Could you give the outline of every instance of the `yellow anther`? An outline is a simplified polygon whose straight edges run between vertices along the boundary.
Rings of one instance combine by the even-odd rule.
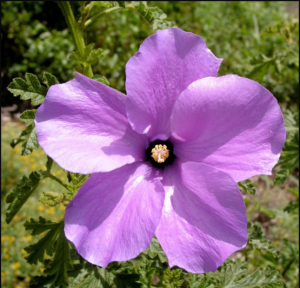
[[[151,151],[152,155],[151,156],[156,162],[161,163],[165,162],[168,157],[169,157],[169,150],[168,150],[166,145],[164,145],[158,144],[160,145],[155,145],[155,146]]]

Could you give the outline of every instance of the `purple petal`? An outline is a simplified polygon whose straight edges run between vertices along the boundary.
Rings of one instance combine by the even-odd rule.
[[[204,41],[201,37],[177,28],[169,28],[171,29],[159,30],[153,35],[147,38],[140,47],[139,52],[134,55],[128,62],[126,66],[126,89],[128,97],[127,108],[127,113],[133,129],[140,133],[146,133],[151,140],[159,139],[166,140],[170,135],[170,116],[175,102],[180,93],[185,89],[194,81],[201,78],[211,76],[216,76],[221,60],[215,57],[207,47]]]
[[[278,160],[286,137],[282,113],[277,101],[269,91],[254,81],[234,75],[229,75],[216,78],[211,77],[202,79],[194,82],[182,93],[177,100],[172,114],[171,127],[174,138],[174,151],[181,161],[193,161],[207,164],[231,175],[235,181],[241,181],[258,174],[271,174],[271,170]]]
[[[216,270],[232,253],[245,246],[247,242],[247,220],[245,204],[237,185],[231,177],[225,173],[207,165],[193,162],[187,162],[168,169],[164,176],[164,184],[166,195],[162,217],[159,225],[156,231],[156,235],[168,259],[170,267],[174,266],[178,266],[192,273],[203,273]]]
[[[93,264],[105,267],[112,261],[125,261],[134,258],[148,247],[154,234],[161,217],[164,198],[164,190],[162,185],[158,179],[154,177],[154,172],[151,166],[140,163],[132,163],[110,172],[93,174],[82,187],[72,201],[67,207],[65,217],[65,235],[75,246],[79,254],[86,260]]]
[[[63,168],[69,171],[78,173],[87,174],[102,171],[109,171],[126,164],[144,159],[144,152],[147,147],[147,141],[146,137],[133,131],[128,122],[125,110],[125,106],[126,96],[123,94],[101,83],[97,82],[77,73],[75,78],[67,83],[51,86],[48,92],[44,102],[39,108],[36,114],[35,124],[37,128],[37,136],[40,144],[48,155],[52,158]]]

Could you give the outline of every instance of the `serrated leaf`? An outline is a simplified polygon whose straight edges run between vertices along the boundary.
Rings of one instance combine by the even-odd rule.
[[[192,288],[215,288],[214,284],[212,284],[210,280],[207,278],[205,274],[188,274],[188,278],[189,286],[187,287]]]
[[[84,55],[80,54],[79,51],[76,51],[70,54],[70,59],[77,61],[84,66],[89,65],[95,64],[102,56],[103,55],[103,51],[101,48],[93,49],[95,45],[96,44],[92,43],[87,46],[86,46],[84,51]]]
[[[182,287],[183,282],[184,282],[181,269],[173,269],[167,268],[166,270],[165,268],[163,275],[163,279],[164,287],[171,288],[178,288]]]
[[[44,177],[40,171],[34,171],[28,176],[30,177],[23,176],[23,178],[17,182],[15,188],[11,191],[7,197],[6,202],[10,203],[7,209],[6,216],[6,223],[10,223],[13,218],[16,214],[21,208],[41,182],[44,178]]]
[[[64,287],[68,287],[68,271],[73,269],[73,266],[71,262],[69,244],[64,234],[64,223],[62,222],[59,227],[59,234],[57,242],[55,249],[55,254],[53,259],[45,269],[45,273],[49,275],[55,275],[54,286]]]
[[[271,61],[269,62],[264,62],[257,65],[247,74],[247,78],[254,79],[258,82],[260,82],[264,79],[263,78],[267,72],[270,66],[271,62]],[[275,61],[273,58],[272,61]]]
[[[137,278],[137,274],[133,273],[129,274],[119,274],[103,268],[90,265],[82,270],[78,273],[70,278],[70,286],[73,288],[98,288],[102,287],[109,288],[137,288],[142,286],[136,282]]]
[[[21,78],[16,78],[9,84],[8,89],[14,96],[19,96],[23,100],[27,100],[31,99],[31,104],[35,106],[41,104],[44,100],[45,96],[47,92],[47,88],[41,85],[38,79],[35,75],[26,72],[25,77],[26,81]]]
[[[284,170],[279,170],[276,175],[276,178],[274,180],[274,185],[279,185],[283,184],[286,181],[287,177],[293,172],[290,170],[286,170],[282,169]]]
[[[294,135],[290,141],[286,141],[285,145],[284,146],[279,160],[276,166],[280,168],[280,169],[277,173],[277,177],[273,180],[275,185],[283,184],[288,176],[297,168],[299,167],[299,132],[295,134]]]
[[[52,256],[54,247],[54,243],[58,235],[62,225],[62,223],[56,223],[54,226],[54,222],[48,233],[36,243],[24,248],[25,250],[28,254],[25,258],[29,264],[37,264],[38,261],[43,262],[45,254],[45,253],[50,256]],[[42,228],[41,227],[37,228],[37,229],[41,230]]]
[[[95,74],[92,79],[93,79],[104,84],[109,86],[110,84],[106,77],[103,76],[98,74]]]
[[[151,287],[151,285],[152,279],[156,269],[153,266],[153,261],[145,261],[139,266],[138,270],[139,276],[140,274],[140,278],[137,282],[141,284],[142,284],[142,288]]]
[[[18,138],[12,140],[10,144],[12,148],[13,148],[20,143],[24,143],[22,145],[22,150],[21,155],[25,156],[26,155],[30,155],[28,154],[32,153],[33,149],[37,149],[39,148],[39,144],[37,138],[37,131],[35,125],[34,127],[34,123],[33,123],[29,125],[23,130]]]
[[[167,261],[166,255],[165,254],[159,243],[159,242],[155,236],[154,236],[148,248],[144,253],[145,253],[152,259],[154,259],[156,256],[161,263],[166,263]]]
[[[47,72],[46,71],[43,75],[42,82],[43,80],[43,84],[44,82],[48,88],[53,85],[58,84],[59,84],[59,83],[56,77],[53,75]]]
[[[253,195],[255,195],[256,191],[256,188],[255,187],[250,180],[246,180],[244,181],[238,182],[238,184],[244,191]]]
[[[74,173],[68,172],[67,176],[68,180],[71,183],[68,185],[68,189],[73,192],[77,192],[81,187],[86,180],[90,177],[90,174],[86,175],[81,174],[77,173]]]
[[[169,28],[171,27],[175,27],[175,23],[174,23],[170,21],[163,20],[167,17],[166,15],[160,8],[156,7],[148,7],[146,1],[143,1],[139,2],[132,2],[132,4],[135,9],[145,20],[149,22],[154,30],[161,29]]]
[[[269,268],[258,268],[258,269],[254,271],[254,272],[239,280],[226,286],[223,287],[226,288],[277,288],[282,288],[283,286],[283,282],[282,277],[279,272],[274,270],[270,270]]]
[[[24,224],[25,230],[32,230],[31,235],[38,235],[50,229],[52,229],[58,225],[59,223],[57,222],[53,222],[44,218],[40,216],[38,221],[36,221],[32,218],[31,217],[30,221],[26,221]]]
[[[292,111],[289,109],[288,109],[284,111],[284,124],[287,134],[287,139],[288,141],[292,139],[296,133],[299,133],[299,112]]]
[[[263,252],[266,252],[271,253],[274,258],[278,258],[279,257],[279,253],[271,243],[266,239],[265,235],[262,230],[258,223],[253,223],[248,229],[248,237],[249,239],[248,244],[251,248],[259,250]]]
[[[21,118],[19,119],[27,124],[32,124],[34,122],[35,116],[37,110],[35,109],[31,110],[27,110],[22,113],[19,118]]]
[[[269,268],[259,268],[249,275],[249,273],[246,268],[246,264],[242,263],[239,259],[235,261],[225,262],[222,267],[220,272],[218,276],[218,283],[217,287],[228,288],[276,288],[283,287],[283,282],[282,277],[278,271],[267,269]]]
[[[33,277],[30,283],[30,288],[53,288],[53,284],[54,280],[52,276],[37,276]]]
[[[65,194],[56,192],[48,191],[47,192],[43,192],[44,197],[38,201],[40,202],[47,205],[51,207],[53,207],[57,205],[62,203],[64,200],[64,195]]]

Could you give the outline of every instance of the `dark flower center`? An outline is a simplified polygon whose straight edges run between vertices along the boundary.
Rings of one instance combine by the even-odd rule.
[[[146,159],[151,162],[152,165],[159,168],[162,168],[170,164],[174,161],[175,156],[173,152],[173,145],[170,141],[166,140],[167,141],[158,140],[154,140],[156,141],[151,142],[149,146],[146,151]]]

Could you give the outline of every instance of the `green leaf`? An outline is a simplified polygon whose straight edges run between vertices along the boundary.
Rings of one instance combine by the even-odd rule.
[[[117,1],[93,1],[94,5],[95,5],[103,7],[108,8],[112,7],[116,5]]]
[[[10,144],[12,148],[13,148],[20,143],[24,143],[22,145],[22,153],[20,153],[24,156],[29,154],[32,153],[33,149],[37,149],[39,148],[39,144],[37,138],[37,131],[34,124],[35,115],[37,110],[26,110],[20,115],[20,119],[24,122],[29,125],[23,130],[18,138],[12,140]]]
[[[190,274],[189,272],[188,276],[189,288],[215,288],[214,284],[212,284],[210,280],[206,277],[206,274]]]
[[[117,1],[118,5],[121,7],[125,8],[125,1]]]
[[[25,156],[26,155],[30,155],[28,154],[32,153],[33,149],[37,149],[39,148],[39,144],[37,138],[37,131],[35,125],[34,127],[34,123],[33,123],[29,125],[23,130],[18,138],[12,140],[10,144],[12,148],[13,148],[20,143],[24,143],[22,145],[22,150],[21,155]]]
[[[295,200],[290,201],[288,205],[284,208],[284,211],[289,213],[293,213],[298,211],[299,214],[299,197]]]
[[[48,88],[53,85],[58,84],[59,84],[59,83],[56,77],[51,74],[47,72],[46,71],[43,75],[42,82],[43,80],[43,84],[44,82]]]
[[[63,226],[63,222],[59,223],[52,223],[52,225],[46,224],[45,230],[49,230],[48,228],[50,227],[50,231],[42,238],[36,243],[24,248],[25,250],[28,254],[25,258],[29,264],[37,264],[38,261],[43,262],[45,254],[45,253],[50,256],[52,256],[54,247],[54,244],[61,229],[61,226]],[[39,227],[36,223],[36,226],[33,231],[33,233],[37,233],[43,229],[44,228],[41,228],[42,223],[40,223]]]
[[[37,187],[44,178],[44,177],[40,171],[34,171],[28,176],[30,177],[23,176],[23,178],[17,182],[16,186],[13,189],[8,195],[6,201],[8,203],[10,203],[7,209],[6,216],[6,223],[10,223],[13,218]]]
[[[148,7],[146,1],[142,1],[140,2],[132,2],[132,4],[136,11],[148,22],[149,22],[154,30],[160,29],[164,29],[172,27],[176,27],[174,22],[163,20],[167,17],[166,15],[160,8],[156,7]]]
[[[238,182],[239,187],[241,187],[244,191],[253,195],[255,195],[256,191],[256,188],[255,187],[250,180],[244,180],[246,181]]]
[[[109,86],[110,84],[106,77],[103,76],[98,74],[95,74],[92,79],[93,79],[104,84]]]
[[[68,189],[74,192],[76,192],[80,189],[83,184],[90,176],[90,174],[85,175],[77,173],[74,173],[68,172],[67,177],[69,182]]]
[[[299,135],[299,111],[292,111],[289,109],[287,109],[283,111],[284,117],[284,124],[287,134],[287,140],[290,141],[294,136],[294,135],[298,133]]]
[[[52,276],[37,276],[33,277],[30,283],[30,288],[53,288],[53,284],[54,280]]]
[[[249,273],[246,268],[246,264],[241,262],[240,260],[225,262],[222,266],[220,274],[218,276],[218,283],[217,287],[228,288],[283,288],[283,281],[282,277],[278,271],[272,270],[268,268],[259,268],[249,275]]]
[[[80,272],[73,276],[71,272],[72,277],[70,280],[70,287],[75,288],[98,288],[102,287],[109,288],[135,288],[140,287],[140,284],[136,283],[137,278],[137,274],[134,273],[130,274],[123,274],[113,273],[116,271],[110,271],[109,269],[105,269],[97,266],[87,265],[88,266],[80,270]]]
[[[294,172],[295,168],[299,168],[299,116],[298,112],[289,110],[284,110],[284,123],[286,130],[287,134],[287,138],[284,146],[279,160],[276,166],[278,168],[276,177],[274,180],[274,184],[277,185],[283,184],[289,175]]]
[[[165,268],[163,275],[163,279],[164,287],[171,288],[180,288],[184,282],[181,269],[173,269],[167,268],[166,270]]]
[[[23,112],[20,116],[20,120],[26,123],[27,124],[32,124],[34,123],[35,115],[37,110],[33,109],[35,110],[27,110]]]
[[[284,183],[289,175],[292,173],[292,170],[288,170],[288,169],[286,170],[282,169],[284,170],[279,170],[276,175],[276,178],[274,180],[274,185],[280,185]]]
[[[33,106],[40,105],[44,100],[45,96],[47,92],[47,88],[41,85],[38,79],[35,75],[26,72],[25,77],[26,81],[21,78],[15,78],[12,80],[14,81],[9,84],[8,89],[14,96],[20,96],[21,100],[26,100],[31,99],[31,103]]]
[[[151,285],[152,279],[156,269],[153,266],[153,261],[146,261],[142,262],[138,269],[138,272],[140,276],[140,278],[137,282],[143,285],[141,286],[143,287],[151,287]]]
[[[248,237],[249,239],[248,244],[252,249],[256,249],[262,251],[262,252],[271,253],[274,258],[278,258],[279,257],[279,253],[272,244],[270,244],[269,240],[266,239],[265,235],[262,230],[262,229],[257,222],[251,225],[249,222],[248,231]]]
[[[47,205],[51,207],[53,207],[59,204],[63,203],[64,199],[65,198],[63,193],[54,192],[50,191],[46,191],[48,192],[43,192],[44,197],[38,201],[40,202]]]
[[[102,56],[103,55],[103,51],[101,48],[95,49],[93,49],[95,45],[96,44],[92,43],[85,47],[84,55],[81,55],[78,50],[70,54],[70,59],[77,61],[84,66],[89,65],[95,64]]]
[[[277,172],[277,176],[274,180],[274,184],[276,185],[283,184],[288,176],[297,168],[299,168],[299,132],[295,134],[294,134],[293,138],[289,141],[286,141],[285,145],[284,146],[279,160],[277,164],[277,166],[281,169]]]
[[[149,247],[148,248],[144,253],[148,255],[151,259],[155,259],[157,257],[160,262],[163,263],[167,263],[167,259],[165,254],[159,243],[159,242],[155,236],[152,239],[152,240]]]
[[[58,224],[57,222],[53,222],[44,218],[40,216],[38,221],[35,221],[35,220],[31,218],[30,221],[26,221],[24,224],[25,230],[32,230],[31,235],[38,235],[50,229],[51,229],[55,228]]]
[[[57,242],[55,249],[55,254],[53,259],[45,269],[45,273],[51,275],[55,274],[54,286],[64,287],[68,287],[68,271],[73,269],[73,266],[71,262],[69,244],[64,234],[64,228],[63,230],[64,223],[62,222],[59,227],[59,234]]]

